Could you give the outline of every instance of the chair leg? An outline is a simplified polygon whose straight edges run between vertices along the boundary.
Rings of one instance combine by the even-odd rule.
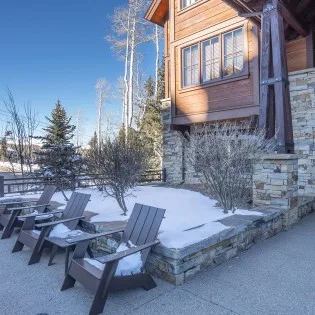
[[[70,288],[73,288],[75,284],[76,280],[68,274],[67,274],[64,280],[61,290],[62,291],[66,290]]]
[[[58,246],[57,245],[53,245],[52,251],[51,252],[49,261],[48,266],[54,265],[53,264],[53,260],[58,250]]]
[[[11,214],[8,224],[7,224],[1,237],[1,239],[7,239],[11,237],[14,230],[15,225],[17,218],[21,211],[15,211],[15,212]]]
[[[88,246],[87,249],[87,254],[88,254],[90,258],[94,258],[94,256],[90,246]]]
[[[39,251],[37,250],[37,246],[36,246],[32,253],[32,254],[29,261],[28,265],[31,265],[39,262],[41,258],[43,250],[44,250],[44,246],[43,245]]]
[[[18,238],[12,250],[12,253],[18,252],[23,250],[24,244],[19,241],[19,240]]]
[[[4,228],[4,227],[1,223],[0,225],[0,230],[1,232]]]
[[[31,255],[28,265],[31,265],[39,262],[41,258],[42,254],[43,251],[46,243],[45,242],[45,238],[50,231],[51,228],[49,227],[43,227],[41,231],[39,237]]]
[[[89,315],[95,315],[102,314],[107,300],[108,294],[108,290],[105,295],[101,295],[103,294],[98,290],[93,300],[92,305],[90,309]]]
[[[148,291],[156,287],[157,286],[154,280],[150,275],[146,274],[145,275],[144,280],[142,286],[142,288],[147,291]]]
[[[11,237],[14,230],[14,227],[10,227],[8,224],[4,230],[4,231],[1,237],[2,241],[4,239],[7,239]]]

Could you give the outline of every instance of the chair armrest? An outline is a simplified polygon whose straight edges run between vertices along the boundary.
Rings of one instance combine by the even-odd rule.
[[[59,220],[51,222],[50,222],[39,224],[34,225],[38,228],[49,227],[49,226],[53,226],[57,225],[61,223],[65,223],[73,221],[78,220],[85,218],[85,216],[80,216],[82,217],[78,217],[67,219]]]
[[[45,204],[43,205],[27,206],[26,207],[10,208],[9,208],[5,210],[11,211],[15,211],[28,209],[33,208],[37,208],[45,206],[46,207],[51,206],[51,204]]]
[[[23,204],[37,202],[37,200],[33,200],[31,201],[23,201],[15,202],[5,203],[1,203],[0,206],[6,206],[19,204]]]
[[[119,233],[124,231],[124,229],[117,229],[119,230],[115,230],[99,233],[95,234],[91,234],[88,236],[84,236],[80,237],[80,235],[79,235],[74,238],[66,240],[69,244],[74,243],[76,243],[84,241],[93,240],[93,239],[105,236],[114,234]]]
[[[104,256],[97,259],[96,260],[103,264],[104,264],[118,260],[120,260],[125,257],[129,256],[140,251],[142,251],[155,245],[161,242],[157,240],[153,242],[151,242],[146,244],[131,248],[127,250]]]
[[[58,214],[63,212],[63,210],[58,210],[54,211],[48,212],[36,214],[30,214],[26,215],[18,216],[19,219],[21,219],[33,217],[37,217],[51,215]]]

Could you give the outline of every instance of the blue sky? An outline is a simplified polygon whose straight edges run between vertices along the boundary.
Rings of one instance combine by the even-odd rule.
[[[0,10],[0,109],[3,109],[2,99],[6,97],[6,87],[10,88],[14,95],[17,103],[23,105],[24,101],[30,101],[32,105],[38,112],[41,121],[45,123],[44,115],[49,115],[58,97],[70,115],[74,115],[79,107],[83,112],[87,137],[94,131],[96,118],[95,83],[98,78],[104,77],[114,85],[118,77],[123,74],[123,63],[114,56],[104,37],[110,30],[110,24],[108,18],[113,11],[114,7],[124,4],[128,0],[56,0],[52,1],[34,0],[12,0],[8,1],[1,1]],[[143,49],[145,54],[144,65],[147,75],[153,73],[154,67],[154,44],[148,44]],[[118,114],[121,105],[115,100],[106,105],[107,110]],[[0,132],[4,125],[6,118],[0,113]]]

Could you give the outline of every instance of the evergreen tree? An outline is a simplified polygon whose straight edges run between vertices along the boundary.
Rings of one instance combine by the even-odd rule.
[[[67,113],[58,100],[56,105],[51,114],[51,118],[46,117],[50,124],[47,128],[43,128],[46,134],[43,137],[36,137],[41,140],[43,144],[40,151],[36,152],[37,162],[40,168],[37,172],[38,175],[43,176],[50,180],[52,180],[63,193],[66,200],[68,199],[64,193],[64,189],[70,188],[74,191],[77,176],[82,172],[84,166],[82,156],[78,151],[79,147],[75,147],[70,141],[74,136],[75,126],[70,124],[71,118],[68,118]]]
[[[50,124],[47,128],[42,128],[46,133],[45,137],[40,137],[45,144],[52,145],[65,145],[70,143],[70,141],[74,136],[74,131],[76,127],[70,124],[71,120],[71,116],[69,119],[64,108],[61,104],[59,100],[58,100],[54,109],[51,114],[51,118],[46,117]]]
[[[140,129],[143,139],[148,145],[151,149],[150,157],[151,155],[150,164],[151,168],[161,167],[162,155],[162,134],[163,130],[162,119],[162,114],[161,101],[165,96],[165,81],[164,74],[165,72],[164,61],[159,70],[158,77],[158,91],[157,95],[154,95],[154,81],[150,76],[147,80],[144,86],[145,92],[145,102],[144,106],[146,109],[143,117],[140,122]]]

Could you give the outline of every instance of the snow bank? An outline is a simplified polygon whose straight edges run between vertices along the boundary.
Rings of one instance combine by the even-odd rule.
[[[119,207],[115,199],[110,197],[105,197],[96,189],[81,189],[77,191],[91,194],[91,200],[87,205],[86,210],[97,214],[91,218],[91,222],[95,223],[127,220],[130,215],[135,203],[139,203],[156,207],[166,209],[165,217],[162,222],[158,238],[164,246],[171,248],[183,248],[208,238],[228,228],[224,225],[217,221],[226,217],[233,215],[233,213],[224,214],[222,209],[216,206],[216,201],[208,198],[200,193],[188,190],[154,186],[139,186],[129,192],[132,195],[126,198],[126,205],[129,210],[127,217],[121,215],[122,211]],[[260,215],[262,213],[240,209],[235,212],[235,214],[242,215]],[[65,204],[64,198],[60,192],[54,194],[52,200]],[[41,194],[22,196],[29,198],[39,197]],[[72,192],[66,192],[69,198]]]

